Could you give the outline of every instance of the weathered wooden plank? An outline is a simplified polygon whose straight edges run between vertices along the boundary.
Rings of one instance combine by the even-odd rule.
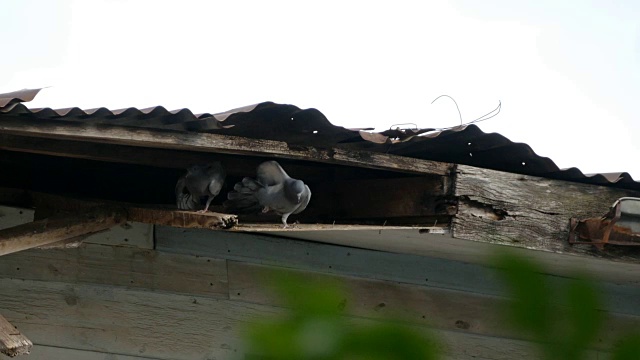
[[[505,327],[496,310],[504,308],[505,300],[496,296],[477,295],[466,292],[403,284],[386,281],[329,275],[241,262],[228,261],[229,299],[268,305],[283,306],[281,300],[270,291],[269,287],[276,271],[282,276],[294,279],[298,278],[315,281],[336,283],[340,282],[348,294],[346,298],[335,304],[336,308],[343,306],[346,314],[361,317],[377,319],[394,318],[424,326],[430,325],[440,329],[466,331],[471,333],[507,336],[512,334]]]
[[[0,230],[31,222],[33,221],[34,217],[34,210],[25,208],[21,208],[5,206],[0,206]]]
[[[10,323],[0,314],[0,353],[12,357],[28,354],[33,346],[32,342],[25,336],[14,326]]]
[[[238,351],[237,334],[255,316],[281,313],[279,309],[252,304],[233,302],[213,298],[131,290],[123,288],[22,280],[0,279],[0,308],[5,309],[7,318],[24,331],[38,344],[67,347],[85,350],[164,359],[204,359],[208,358],[225,359],[230,358]]]
[[[86,358],[91,360],[96,353],[109,353],[109,359],[130,359],[124,356],[160,359],[186,360],[205,359],[243,359],[244,355],[240,342],[241,332],[244,327],[255,319],[283,314],[283,309],[265,305],[193,296],[183,296],[126,289],[51,282],[23,281],[0,278],[0,308],[6,309],[8,318],[31,336],[36,345],[33,352],[35,356],[39,347],[73,348],[88,353]],[[446,359],[481,359],[504,360],[516,358],[526,360],[538,359],[530,343],[525,341],[440,330],[435,333],[446,349]],[[376,321],[359,318],[347,318],[351,323],[370,324]],[[424,327],[412,326],[416,331],[424,331]]]
[[[131,288],[189,294],[219,298],[228,298],[226,261],[207,257],[161,253],[153,250],[86,244],[79,248],[42,251],[38,250],[31,250],[4,256],[0,262],[0,276],[21,279],[121,286]]]
[[[228,265],[229,291],[231,299],[267,305],[282,306],[281,299],[274,295],[267,285],[277,269],[281,276],[294,279],[304,279],[323,282],[341,282],[348,295],[334,306],[338,308],[343,307],[346,314],[360,317],[376,319],[394,318],[420,325],[429,325],[439,329],[461,331],[489,336],[522,338],[520,334],[516,334],[506,326],[500,312],[507,307],[505,298],[420,286],[415,286],[386,281],[362,279],[350,277],[338,277],[330,275],[230,261]],[[603,330],[599,335],[597,347],[611,347],[621,335],[628,334],[640,327],[640,317],[622,315],[609,313]]]
[[[496,245],[453,239],[441,235],[421,234],[418,229],[358,230],[289,231],[269,232],[281,236],[309,238],[312,242],[265,235],[209,231],[193,229],[185,230],[166,227],[156,227],[157,249],[161,251],[214,257],[342,275],[346,275],[464,291],[480,294],[501,296],[505,295],[495,272],[487,259],[493,253],[487,250],[480,252],[474,246],[479,245],[491,247]],[[638,281],[638,266],[619,263],[612,267],[610,261],[592,258],[589,264],[579,257],[521,249],[520,255],[536,261],[547,260],[551,273],[558,272],[561,276],[548,275],[545,280],[558,288],[566,287],[576,273],[584,273],[590,269],[592,276],[598,275],[596,285],[604,301],[604,309],[616,312],[640,316],[640,289]],[[532,258],[531,253],[545,255],[544,257]],[[451,254],[462,254],[462,258],[452,258]],[[367,250],[368,245],[382,251]],[[406,247],[399,251],[399,246]]]
[[[194,211],[187,211],[168,209],[156,209],[136,207],[127,208],[128,218],[132,221],[158,225],[164,225],[183,228],[199,228],[214,229],[218,228],[225,229],[232,227],[237,224],[238,220],[236,215],[219,213],[213,212],[201,213]]]
[[[177,210],[173,208],[145,207],[133,204],[71,198],[57,195],[34,192],[27,192],[25,196],[30,198],[26,201],[33,203],[37,209],[36,218],[55,216],[65,212],[85,212],[95,207],[104,206],[114,208],[123,212],[122,216],[126,221],[150,224],[157,224],[183,228],[205,228],[210,229],[221,228],[225,229],[237,225],[237,216],[232,214],[225,214],[212,212],[202,213],[195,211],[187,211]]]
[[[104,352],[90,351],[59,347],[36,344],[32,349],[27,359],[30,360],[153,360],[158,358],[143,357],[115,354],[106,350]],[[0,355],[0,360],[7,360],[10,358]]]
[[[85,243],[100,244],[105,245],[134,247],[146,249],[153,249],[154,247],[153,231],[154,227],[152,224],[148,224],[137,222],[129,221],[114,227],[113,227],[103,232],[91,235],[87,237],[82,241]]]
[[[605,213],[616,199],[626,196],[640,196],[637,192],[606,187],[569,182],[503,172],[460,165],[456,180],[455,195],[460,198],[458,215],[453,220],[453,236],[457,238],[547,251],[586,254],[595,256],[614,255],[619,259],[640,260],[640,251],[610,247],[604,253],[594,252],[589,245],[568,245],[568,236],[569,218],[574,217],[582,218],[600,216]]]
[[[94,208],[80,214],[63,214],[2,230],[0,230],[0,256],[34,247],[41,246],[104,230],[123,222],[126,217],[121,210],[114,208]]]
[[[27,121],[4,115],[0,120],[0,133],[32,137],[77,140],[92,142],[157,148],[258,156],[267,156],[357,166],[376,169],[393,170],[413,173],[447,175],[451,169],[449,164],[385,154],[362,151],[351,151],[339,149],[322,149],[301,146],[292,148],[284,142],[229,136],[225,135],[127,127],[105,124],[96,124],[76,123],[62,120],[46,121],[31,119]]]
[[[230,232],[215,232],[196,229],[178,229],[170,227],[158,226],[155,231],[156,235],[156,247],[158,251],[214,257],[308,270],[417,284],[426,284],[444,288],[464,290],[487,294],[499,294],[500,290],[494,274],[484,267],[464,262],[457,262],[430,257],[371,250],[283,238],[295,232],[291,231],[276,232],[279,236]],[[387,230],[356,230],[352,231],[344,230],[331,232],[331,236],[337,240],[348,236],[353,237],[364,232],[363,238],[374,240],[379,237],[387,241],[394,238],[398,241],[412,233],[421,236],[416,229],[408,231],[396,230],[391,229]],[[295,235],[307,232],[302,230]]]

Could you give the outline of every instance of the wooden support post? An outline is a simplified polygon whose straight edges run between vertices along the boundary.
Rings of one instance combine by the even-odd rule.
[[[10,323],[0,314],[0,353],[12,357],[28,354],[33,346],[32,342],[26,337],[18,331],[18,329]]]
[[[0,256],[77,237],[105,230],[126,221],[126,216],[125,211],[117,208],[98,207],[93,208],[81,213],[60,214],[44,219],[2,230],[0,230]]]

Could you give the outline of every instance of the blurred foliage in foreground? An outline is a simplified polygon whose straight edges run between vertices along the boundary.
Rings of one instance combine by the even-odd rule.
[[[600,310],[603,306],[595,285],[585,277],[577,275],[563,288],[554,287],[545,277],[543,267],[523,257],[505,252],[494,257],[493,263],[499,270],[499,275],[505,284],[511,300],[504,316],[513,328],[530,336],[538,345],[541,358],[547,360],[563,359],[568,360],[580,360],[586,358],[589,346],[597,341],[607,313]],[[640,338],[635,334],[630,334],[619,341],[613,352],[613,360],[640,359]]]
[[[358,324],[343,316],[340,304],[344,304],[343,292],[337,284],[315,281],[276,273],[275,285],[280,295],[284,297],[287,307],[293,310],[287,316],[280,319],[253,325],[248,333],[249,353],[258,355],[255,359],[297,360],[302,359],[326,360],[331,359],[351,359],[356,360],[375,359],[439,359],[435,342],[421,333],[393,322],[365,322]]]
[[[278,294],[284,298],[286,307],[293,310],[278,319],[253,324],[248,331],[246,338],[252,359],[270,360],[307,359],[321,360],[330,359],[439,359],[442,345],[437,343],[431,334],[391,321],[355,321],[342,315],[344,293],[337,284],[313,281],[304,278],[276,273],[274,284]],[[507,253],[503,253],[494,257],[493,261],[512,299],[503,311],[507,323],[515,330],[523,333],[537,344],[541,359],[549,360],[553,359],[576,360],[585,359],[589,345],[595,342],[601,329],[606,313],[595,309],[601,309],[601,300],[593,283],[581,277],[562,288],[553,287],[546,279],[540,266],[524,258]],[[640,359],[640,334],[631,334],[617,342],[611,360],[625,360]],[[558,301],[571,306],[558,306]]]

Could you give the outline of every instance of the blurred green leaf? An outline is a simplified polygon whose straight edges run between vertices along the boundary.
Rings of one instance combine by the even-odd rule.
[[[338,359],[418,359],[433,360],[437,359],[437,344],[412,328],[390,322],[373,321],[362,324],[348,323],[341,313],[347,299],[339,285],[326,281],[316,281],[282,272],[275,272],[272,278],[274,288],[283,298],[292,311],[280,319],[253,324],[247,332],[247,337],[250,353],[258,355],[255,359],[315,359],[319,360]]]
[[[636,334],[625,337],[619,344],[615,349],[613,353],[612,360],[636,360],[640,358],[640,334]]]
[[[538,341],[547,341],[551,330],[551,309],[548,284],[545,283],[541,268],[524,258],[512,254],[502,253],[494,258],[494,265],[500,269],[499,274],[505,283],[508,291],[512,298],[509,309],[508,316],[509,321],[517,328],[528,333]]]

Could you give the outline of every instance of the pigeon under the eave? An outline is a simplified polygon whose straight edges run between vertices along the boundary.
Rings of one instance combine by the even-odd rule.
[[[175,190],[177,207],[182,210],[195,210],[201,206],[201,200],[205,197],[207,197],[205,208],[198,212],[205,213],[208,209],[212,200],[218,195],[224,183],[226,177],[226,173],[220,162],[214,162],[204,165],[194,165],[188,168],[186,174],[178,180]]]
[[[311,197],[310,188],[301,180],[291,178],[276,161],[267,161],[258,166],[256,179],[246,177],[234,186],[234,190],[228,193],[225,207],[241,212],[264,212],[273,211],[279,214],[284,228],[288,228],[287,219],[292,214],[297,214],[306,209]]]

